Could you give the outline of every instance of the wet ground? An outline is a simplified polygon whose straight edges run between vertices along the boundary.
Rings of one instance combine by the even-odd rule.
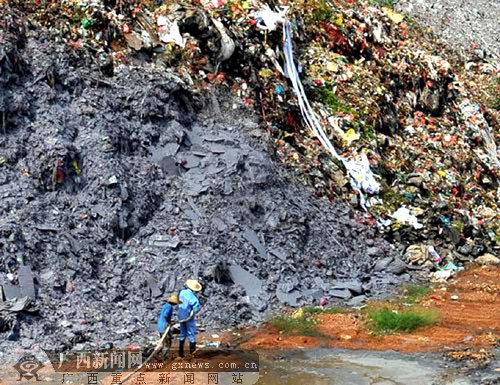
[[[280,357],[272,356],[263,360],[263,372],[258,384],[265,385],[287,384],[292,385],[306,384],[315,385],[342,385],[346,384],[359,385],[439,385],[471,385],[476,383],[474,378],[467,378],[455,368],[443,366],[440,355],[404,355],[388,352],[381,352],[321,350],[305,350],[303,351],[295,351]]]
[[[310,385],[442,385],[462,385],[493,384],[500,379],[498,371],[499,362],[495,362],[480,372],[461,368],[456,364],[443,360],[440,354],[402,354],[391,352],[347,351],[331,349],[286,350],[284,351],[259,351],[260,373],[245,373],[241,376],[242,384],[275,385],[302,385],[306,383]],[[63,373],[52,373],[45,371],[40,374],[38,385],[50,385],[61,384],[63,380]],[[88,384],[88,373],[73,374],[65,374],[64,383],[73,384]],[[140,385],[157,384],[161,371],[142,374]],[[192,373],[188,371],[169,374],[170,384],[185,384],[185,373]],[[208,372],[194,372],[192,384],[207,384]],[[2,376],[2,384],[13,384],[17,373],[10,368]],[[219,372],[219,384],[232,384],[233,372],[225,373]],[[99,374],[99,383],[108,385],[113,383],[113,376],[109,373],[105,375]],[[137,384],[138,373],[129,380],[126,384]]]
[[[472,268],[445,284],[438,284],[421,302],[421,306],[438,311],[441,319],[435,326],[418,329],[411,333],[400,333],[385,335],[372,335],[361,312],[350,312],[343,314],[323,314],[318,316],[317,334],[312,336],[286,335],[268,326],[250,334],[242,346],[248,349],[274,349],[277,345],[282,349],[281,354],[269,353],[271,371],[263,380],[262,384],[297,384],[307,382],[311,384],[492,384],[500,382],[500,365],[498,361],[498,343],[500,339],[500,304],[498,299],[500,276],[500,269],[496,267]],[[350,350],[339,354],[338,348]]]

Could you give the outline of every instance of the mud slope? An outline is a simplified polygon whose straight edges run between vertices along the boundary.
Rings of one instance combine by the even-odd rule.
[[[180,288],[184,279],[195,276],[203,280],[208,298],[201,321],[210,326],[228,326],[262,320],[270,310],[284,304],[312,303],[324,295],[346,301],[354,295],[378,296],[410,276],[387,243],[376,238],[374,229],[362,225],[359,217],[346,207],[315,198],[310,192],[292,183],[269,158],[266,138],[249,111],[231,109],[232,103],[214,95],[192,95],[183,84],[164,69],[150,64],[116,68],[113,77],[105,77],[92,62],[47,39],[42,29],[27,33],[25,44],[21,33],[2,33],[7,42],[2,60],[2,95],[5,126],[0,138],[0,155],[4,161],[0,169],[0,277],[4,283],[11,279],[15,285],[20,264],[29,265],[35,272],[38,314],[18,314],[17,320],[3,326],[4,337],[28,347],[35,342],[65,348],[113,341],[120,346],[151,335],[160,305],[167,293]],[[242,273],[238,265],[257,277],[238,278]],[[348,291],[342,281],[354,279]]]

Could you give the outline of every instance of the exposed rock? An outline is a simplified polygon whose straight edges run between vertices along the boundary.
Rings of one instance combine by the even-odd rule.
[[[407,265],[402,261],[398,258],[395,258],[389,265],[386,269],[387,272],[398,275],[403,274],[407,269]]]
[[[363,293],[362,284],[360,280],[349,280],[351,281],[337,282],[332,286],[332,289],[347,289],[351,291],[354,295]]]
[[[352,296],[350,290],[346,289],[337,289],[339,290],[334,289],[329,291],[329,294],[334,297],[340,298],[344,300],[349,300]]]
[[[347,302],[347,306],[354,307],[358,307],[362,305],[367,299],[368,298],[364,295],[361,295],[354,297]]]
[[[373,269],[375,272],[380,272],[385,270],[393,260],[393,258],[391,257],[385,257],[387,258],[383,258],[377,261],[374,266]]]

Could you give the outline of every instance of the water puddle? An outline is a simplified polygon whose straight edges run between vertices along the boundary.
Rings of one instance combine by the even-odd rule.
[[[354,352],[334,351],[326,349],[310,350],[286,352],[261,353],[261,376],[258,382],[259,385],[383,385],[469,385],[473,384],[467,380],[461,379],[456,370],[441,367],[439,355],[403,355],[395,353],[381,352]]]

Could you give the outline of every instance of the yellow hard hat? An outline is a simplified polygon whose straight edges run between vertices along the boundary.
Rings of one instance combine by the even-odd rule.
[[[202,289],[202,285],[196,280],[192,279],[188,279],[185,283],[185,286],[195,292],[200,292]]]
[[[178,294],[176,293],[169,295],[167,302],[171,303],[172,304],[178,304],[182,303],[179,299]]]

